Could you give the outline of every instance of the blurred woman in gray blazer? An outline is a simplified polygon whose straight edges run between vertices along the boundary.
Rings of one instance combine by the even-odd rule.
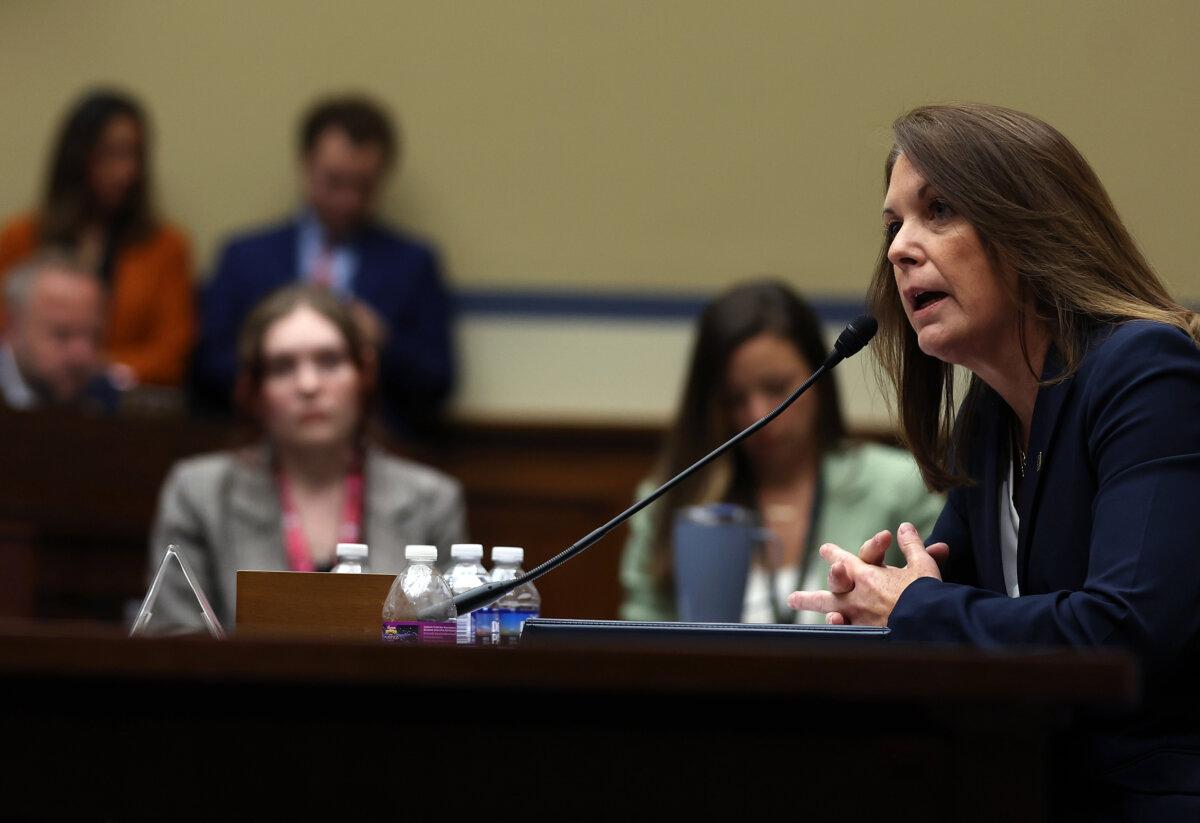
[[[301,285],[284,288],[265,299],[247,319],[240,338],[237,395],[240,408],[261,423],[265,439],[255,447],[189,458],[174,466],[163,488],[150,546],[151,574],[156,570],[169,544],[180,545],[220,620],[230,629],[234,624],[237,570],[324,571],[333,566],[337,542],[369,543],[369,564],[372,572],[395,573],[402,567],[405,544],[448,545],[465,540],[465,513],[460,484],[433,469],[386,454],[367,443],[365,423],[375,383],[375,351],[348,308],[320,286]],[[203,629],[200,611],[182,575],[174,574],[164,580],[150,626],[153,631]]]

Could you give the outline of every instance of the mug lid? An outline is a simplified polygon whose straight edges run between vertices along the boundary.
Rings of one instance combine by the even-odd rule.
[[[759,519],[755,511],[733,503],[722,502],[684,507],[677,512],[675,518],[676,522],[687,521],[707,525],[738,524],[756,524]]]

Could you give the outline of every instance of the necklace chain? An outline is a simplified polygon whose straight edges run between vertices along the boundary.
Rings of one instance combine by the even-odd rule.
[[[1020,479],[1024,479],[1026,472],[1027,452],[1021,447],[1020,432],[1019,426],[1014,425],[1012,429],[1012,442],[1018,458],[1017,466]]]

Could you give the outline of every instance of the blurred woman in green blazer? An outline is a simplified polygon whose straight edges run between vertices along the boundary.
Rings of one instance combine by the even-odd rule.
[[[635,517],[621,563],[624,620],[668,620],[676,618],[671,535],[676,512],[690,505],[728,501],[756,511],[773,538],[749,569],[742,621],[774,623],[776,616],[820,622],[820,615],[798,614],[782,608],[787,594],[799,588],[823,588],[828,567],[816,551],[823,542],[857,546],[870,539],[889,540],[881,533],[908,519],[920,529],[931,527],[943,507],[942,497],[927,492],[915,464],[906,451],[848,439],[841,413],[836,382],[824,378],[768,426]],[[680,409],[666,439],[654,475],[638,488],[641,496],[777,406],[829,353],[815,313],[786,284],[759,280],[733,288],[708,305],[701,318]]]

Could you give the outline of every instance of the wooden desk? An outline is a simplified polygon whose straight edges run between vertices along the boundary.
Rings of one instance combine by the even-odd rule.
[[[1,818],[158,820],[369,819],[614,819],[764,819],[781,812],[800,820],[1042,820],[1051,735],[1081,711],[1127,705],[1136,697],[1136,671],[1129,658],[1114,654],[1001,654],[962,649],[797,646],[795,653],[766,655],[717,646],[689,650],[400,648],[369,643],[124,639],[45,628],[0,631],[0,671],[7,697],[0,705],[7,757],[0,775]],[[413,795],[418,781],[428,782],[425,795]]]

